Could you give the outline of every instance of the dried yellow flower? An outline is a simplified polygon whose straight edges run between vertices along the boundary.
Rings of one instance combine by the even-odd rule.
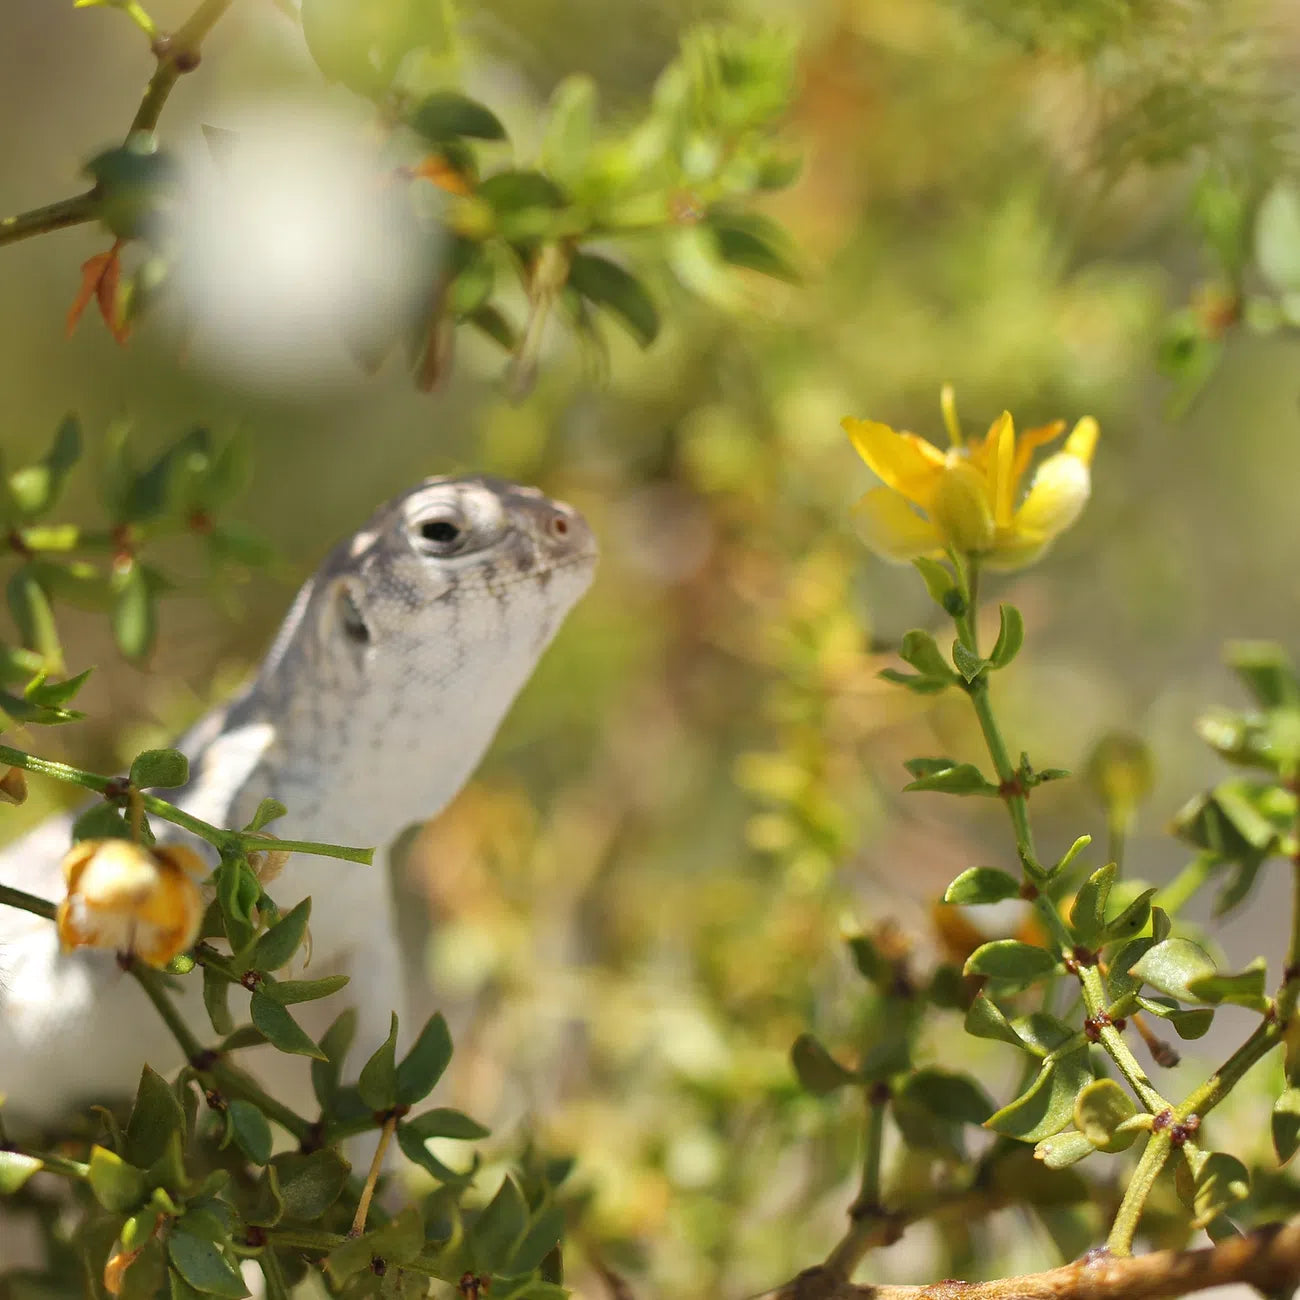
[[[85,839],[68,852],[62,865],[68,892],[57,913],[58,932],[64,948],[90,947],[133,954],[151,966],[161,967],[192,945],[197,936],[205,905],[198,883],[208,874],[208,867],[194,850],[178,845],[147,847],[122,839]]]

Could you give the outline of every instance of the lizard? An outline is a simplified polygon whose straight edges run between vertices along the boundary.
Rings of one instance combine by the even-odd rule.
[[[170,797],[180,808],[220,828],[245,826],[264,797],[277,798],[289,811],[273,825],[282,836],[382,848],[408,827],[437,815],[468,779],[538,660],[593,577],[598,548],[580,513],[534,489],[483,476],[430,478],[383,505],[355,534],[339,543],[302,587],[259,670],[240,696],[204,716],[177,743],[190,760],[190,781]],[[53,924],[16,909],[0,907],[0,1085],[6,1121],[49,1126],[77,1104],[130,1095],[145,1061],[161,1071],[182,1064],[179,1049],[137,985],[118,968],[111,952],[61,951]],[[345,972],[352,980],[340,996],[357,1007],[360,1061],[388,1035],[390,1011],[401,1011],[403,985],[388,878],[338,860],[295,855],[267,890],[282,911],[311,895],[312,975]],[[61,893],[60,861],[70,846],[71,817],[51,818],[0,854],[0,881],[55,900]],[[182,1012],[198,1032],[205,1025],[197,979],[183,979]]]

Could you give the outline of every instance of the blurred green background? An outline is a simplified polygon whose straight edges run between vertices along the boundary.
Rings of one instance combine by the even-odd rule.
[[[168,600],[156,655],[142,672],[116,658],[101,617],[63,615],[70,666],[99,668],[80,700],[88,721],[39,736],[41,748],[107,770],[182,727],[256,662],[299,579],[379,502],[424,474],[476,468],[536,483],[587,511],[605,551],[597,586],[565,628],[473,785],[411,848],[400,888],[426,901],[434,937],[414,936],[423,997],[455,1012],[458,1052],[446,1099],[496,1127],[504,1153],[525,1133],[578,1159],[577,1183],[595,1193],[581,1229],[581,1285],[599,1294],[596,1260],[676,1296],[748,1295],[818,1259],[837,1235],[852,1182],[858,1116],[797,1093],[786,1053],[803,1028],[851,1046],[855,1006],[839,932],[894,917],[923,949],[936,943],[928,902],[960,868],[1010,855],[998,809],[899,791],[913,753],[978,754],[959,701],[932,706],[876,680],[891,641],[934,615],[914,574],[871,558],[852,536],[847,509],[872,482],[837,425],[843,414],[869,416],[939,437],[938,386],[949,379],[972,428],[1010,407],[1022,426],[1094,413],[1103,427],[1090,510],[1043,565],[988,587],[1025,610],[1029,651],[999,685],[1012,743],[1042,764],[1078,768],[1098,736],[1118,726],[1147,737],[1159,775],[1131,854],[1133,868],[1162,881],[1186,856],[1161,826],[1218,769],[1191,730],[1205,704],[1235,697],[1218,652],[1229,635],[1300,640],[1294,557],[1300,549],[1300,340],[1221,323],[1212,308],[1225,268],[1192,210],[1204,176],[1223,174],[1249,195],[1286,170],[1295,106],[1277,93],[1300,54],[1300,20],[1292,4],[811,0],[806,3],[504,0],[464,8],[475,50],[470,85],[501,114],[526,158],[539,107],[561,76],[589,72],[611,114],[638,108],[688,25],[714,18],[786,24],[799,50],[799,86],[786,134],[806,160],[797,184],[765,205],[792,233],[810,271],[799,289],[738,274],[731,305],[690,298],[645,258],[667,324],[651,349],[614,338],[609,380],[597,382],[562,332],[548,339],[536,389],[518,404],[502,393],[500,354],[467,340],[446,383],[425,396],[396,362],[369,378],[345,359],[312,381],[280,386],[211,367],[165,315],[145,320],[123,349],[90,317],[64,336],[80,263],[110,241],[88,226],[0,250],[0,381],[5,456],[37,454],[67,410],[79,412],[92,440],[122,417],[146,446],[199,423],[252,440],[257,472],[238,513],[272,539],[284,562],[219,604],[197,592]],[[42,0],[7,0],[0,15],[0,211],[18,211],[75,191],[78,169],[129,121],[152,63],[139,33],[116,12]],[[162,141],[193,150],[201,125],[229,125],[257,92],[325,93],[293,22],[270,3],[236,3],[163,114]],[[1048,855],[1102,820],[1073,781],[1035,797]],[[1217,934],[1242,965],[1261,946],[1274,953],[1268,880],[1251,909]],[[924,1231],[886,1254],[881,1278],[935,1276]],[[1049,1243],[994,1219],[1009,1266],[1050,1262]],[[1158,369],[1160,347],[1190,309],[1196,336],[1176,379]],[[5,818],[14,831],[51,806],[45,787]],[[165,29],[188,10],[169,0],[151,10]],[[85,486],[68,513],[94,517]],[[1200,388],[1190,382],[1204,359],[1219,362]]]

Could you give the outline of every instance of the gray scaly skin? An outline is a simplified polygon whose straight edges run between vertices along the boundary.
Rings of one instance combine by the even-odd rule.
[[[273,795],[290,809],[271,829],[284,837],[383,847],[406,827],[433,816],[455,795],[477,764],[508,708],[593,574],[597,548],[581,515],[533,490],[486,477],[430,479],[383,506],[360,531],[338,545],[300,592],[253,684],[232,703],[207,715],[179,743],[191,759],[191,780],[173,802],[222,828],[246,825],[262,798]],[[145,1060],[163,1071],[180,1063],[178,1049],[139,989],[106,952],[60,953],[52,923],[0,906],[0,1087],[8,1123],[51,1123],[76,1104],[130,1094]],[[400,1009],[402,981],[386,872],[329,859],[294,855],[269,890],[282,910],[313,896],[311,977],[342,971],[353,977],[345,991],[323,1005],[334,1015],[349,999],[360,1013],[356,1053],[372,1050],[386,1036],[390,1011]],[[70,844],[69,818],[55,818],[0,855],[0,881],[54,900],[62,895],[59,862]],[[183,1012],[206,1040],[197,976],[184,980]]]

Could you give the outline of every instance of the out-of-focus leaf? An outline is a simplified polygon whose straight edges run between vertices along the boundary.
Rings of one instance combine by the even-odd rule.
[[[638,279],[612,261],[594,254],[578,253],[570,261],[569,282],[579,293],[613,313],[628,329],[642,347],[648,346],[657,336],[660,326],[659,314],[648,292]]]

